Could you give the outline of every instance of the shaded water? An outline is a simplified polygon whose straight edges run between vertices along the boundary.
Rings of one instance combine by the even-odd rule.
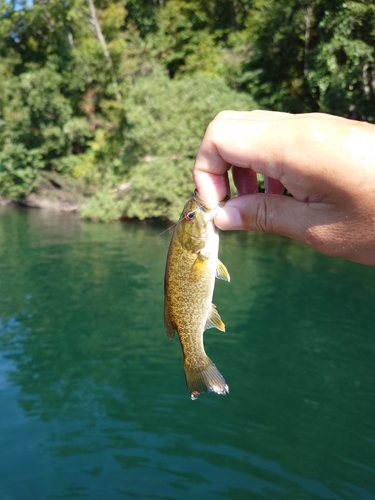
[[[186,389],[178,340],[169,343],[164,332],[162,313],[164,263],[170,235],[157,236],[164,228],[140,225],[83,223],[71,215],[1,208],[0,221],[0,499],[193,499],[375,499],[375,269],[324,257],[296,243],[273,235],[236,233],[222,234],[220,256],[231,274],[231,283],[217,282],[214,299],[228,332],[209,330],[204,337],[207,351],[224,375],[232,392],[226,397],[206,393],[193,403]]]

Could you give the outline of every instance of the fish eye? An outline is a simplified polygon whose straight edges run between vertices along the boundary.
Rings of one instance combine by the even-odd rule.
[[[195,214],[195,212],[193,211],[189,212],[188,212],[185,217],[186,218],[184,219],[189,221],[193,219]]]

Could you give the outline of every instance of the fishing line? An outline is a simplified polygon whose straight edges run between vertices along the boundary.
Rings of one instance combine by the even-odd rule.
[[[179,221],[169,227],[165,230],[158,234],[156,238],[158,239],[161,236],[167,232],[171,229],[175,227],[178,223]]]
[[[185,219],[185,215],[183,214],[182,214],[177,222],[173,224],[165,230],[160,233],[157,237],[158,238],[170,230],[178,225],[181,221]],[[188,211],[194,213],[196,212],[200,209],[198,208],[194,210],[193,210]]]
[[[173,224],[165,230],[161,232],[161,233],[157,235],[156,239],[157,239],[164,234],[177,226],[183,219],[181,216],[177,222]],[[164,245],[163,244],[164,248],[168,248]]]

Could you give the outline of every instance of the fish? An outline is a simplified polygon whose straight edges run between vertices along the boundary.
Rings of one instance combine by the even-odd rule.
[[[214,363],[206,354],[203,342],[203,335],[205,330],[214,327],[224,332],[225,326],[212,300],[215,283],[215,277],[230,282],[230,275],[223,263],[218,259],[219,241],[218,230],[214,223],[214,219],[220,207],[224,205],[226,199],[212,207],[204,203],[195,189],[194,195],[188,200],[174,229],[167,256],[164,285],[164,323],[168,338],[172,341],[177,331],[182,350],[186,383],[192,400],[196,400],[201,393],[208,392],[224,395],[229,393],[229,388],[224,378]]]

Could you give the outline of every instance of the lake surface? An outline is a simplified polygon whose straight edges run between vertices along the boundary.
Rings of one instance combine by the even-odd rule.
[[[211,329],[205,333],[206,350],[225,377],[231,391],[227,397],[205,394],[191,402],[184,379],[179,339],[168,341],[163,326],[163,274],[170,232],[158,237],[165,227],[119,223],[105,225],[83,222],[73,215],[31,210],[0,208],[0,500],[81,499],[241,500],[248,499],[375,499],[375,269],[319,255],[301,245],[274,235],[239,233],[222,234],[220,256],[231,274],[231,283],[217,281],[214,300],[226,325],[226,333]]]

